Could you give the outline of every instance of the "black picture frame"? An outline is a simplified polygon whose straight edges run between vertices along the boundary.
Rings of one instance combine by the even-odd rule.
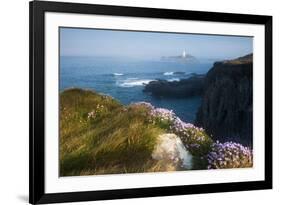
[[[30,142],[29,147],[30,151],[29,180],[29,203],[34,204],[99,200],[160,196],[191,194],[253,190],[268,189],[272,189],[272,17],[270,16],[239,14],[193,11],[145,8],[129,7],[71,3],[36,1],[32,1],[29,8],[30,14],[30,31],[29,35],[30,49],[30,75],[29,73],[30,81],[30,106],[29,111],[30,119]],[[91,14],[121,16],[157,18],[168,19],[195,20],[203,21],[254,24],[264,25],[265,29],[265,114],[265,180],[261,181],[255,181],[228,183],[208,184],[144,188],[98,191],[89,191],[65,193],[45,193],[45,166],[44,162],[45,154],[44,137],[45,125],[45,99],[44,40],[44,16],[45,12],[57,12],[68,13]]]

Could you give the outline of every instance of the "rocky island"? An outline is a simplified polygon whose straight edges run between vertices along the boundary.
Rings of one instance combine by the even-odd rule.
[[[186,50],[184,50],[182,54],[183,55],[173,56],[164,56],[160,59],[165,60],[179,60],[189,62],[193,62],[197,61],[197,58],[194,56],[186,52]]]
[[[165,80],[160,80],[152,81],[146,85],[143,91],[149,93],[151,93],[153,96],[160,97],[181,98],[197,96],[201,96],[203,94],[204,82],[204,75],[199,75],[193,74],[193,76],[187,79],[182,79],[178,81],[172,81],[172,82]]]

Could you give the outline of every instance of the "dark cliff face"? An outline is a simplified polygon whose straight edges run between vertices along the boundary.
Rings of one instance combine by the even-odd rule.
[[[253,105],[252,101],[253,93],[253,82],[252,78],[253,70],[252,55],[248,55],[234,60],[219,62],[215,63],[214,65],[207,74],[205,79],[204,92],[201,105],[197,114],[196,124],[203,127],[208,133],[212,135],[215,140],[224,141],[230,141],[230,140],[242,143],[246,145],[252,145],[252,132],[253,134],[252,124],[253,114],[252,110]]]

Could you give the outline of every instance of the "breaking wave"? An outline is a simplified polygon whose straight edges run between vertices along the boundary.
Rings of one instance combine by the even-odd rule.
[[[128,79],[127,79],[123,81],[118,81],[117,84],[118,86],[123,87],[130,87],[143,86],[147,84],[152,81],[154,80],[148,79],[140,79],[130,78]]]
[[[113,73],[114,76],[123,76],[125,74],[121,73]]]
[[[162,74],[166,76],[175,75],[183,75],[190,74],[185,72],[179,71],[175,71],[177,72],[165,72]]]
[[[170,78],[172,79],[168,79],[167,81],[172,82],[176,81],[180,81],[180,79],[178,78]]]
[[[163,75],[174,75],[174,72],[164,72]]]

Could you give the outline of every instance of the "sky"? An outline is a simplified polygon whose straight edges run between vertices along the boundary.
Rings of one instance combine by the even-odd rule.
[[[217,59],[226,59],[239,57],[253,52],[253,37],[230,36],[214,35],[187,34],[169,33],[129,31],[106,30],[73,28],[60,28],[60,56],[103,56],[138,57],[145,58],[149,57],[158,58],[164,56],[172,56],[181,55],[184,49],[188,53],[198,58]]]

